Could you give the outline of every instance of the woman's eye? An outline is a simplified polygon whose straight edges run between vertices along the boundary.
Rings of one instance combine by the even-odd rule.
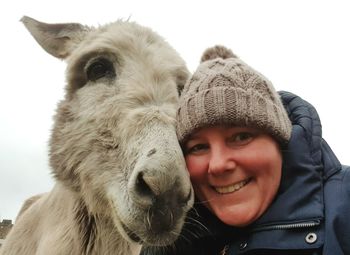
[[[101,78],[106,77],[111,78],[115,77],[115,72],[114,67],[112,62],[107,59],[103,58],[99,58],[91,63],[86,69],[86,73],[88,80],[93,81],[95,81]]]
[[[249,142],[253,139],[253,134],[248,132],[240,132],[242,133],[235,134],[235,135],[231,137],[230,142],[232,142],[236,144],[245,144]]]
[[[210,147],[206,144],[195,144],[197,145],[190,146],[185,149],[185,154],[199,154],[204,152]]]

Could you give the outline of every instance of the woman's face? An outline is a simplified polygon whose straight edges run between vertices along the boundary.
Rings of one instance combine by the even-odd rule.
[[[244,127],[221,127],[215,127],[203,128],[192,135],[185,145],[184,149],[186,162],[197,198],[224,223],[234,226],[245,226],[253,222],[261,216],[271,203],[277,192],[280,183],[282,167],[282,157],[278,144],[271,136],[256,129]]]

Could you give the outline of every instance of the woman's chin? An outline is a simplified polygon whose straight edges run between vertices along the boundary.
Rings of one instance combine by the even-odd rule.
[[[213,212],[222,222],[228,225],[238,227],[244,227],[250,224],[255,221],[258,217],[252,210],[240,210],[237,208],[216,208],[216,211],[214,208]]]

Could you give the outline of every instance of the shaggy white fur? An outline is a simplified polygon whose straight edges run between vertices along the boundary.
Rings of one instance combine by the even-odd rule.
[[[182,227],[186,213],[193,204],[193,194],[182,153],[175,132],[175,117],[178,92],[183,86],[188,76],[188,72],[182,59],[162,38],[149,29],[127,21],[119,21],[97,28],[89,27],[74,23],[62,24],[46,24],[24,16],[22,22],[41,46],[49,53],[67,61],[67,79],[66,96],[58,105],[50,143],[50,164],[57,183],[51,192],[33,198],[25,203],[0,253],[4,254],[73,254],[138,254],[142,244],[157,246],[168,245],[176,239]]]

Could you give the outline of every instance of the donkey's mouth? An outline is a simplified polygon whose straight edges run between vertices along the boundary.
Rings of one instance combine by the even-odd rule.
[[[141,238],[134,232],[129,229],[123,222],[122,225],[122,226],[125,232],[131,240],[137,243],[141,244],[143,243]]]

